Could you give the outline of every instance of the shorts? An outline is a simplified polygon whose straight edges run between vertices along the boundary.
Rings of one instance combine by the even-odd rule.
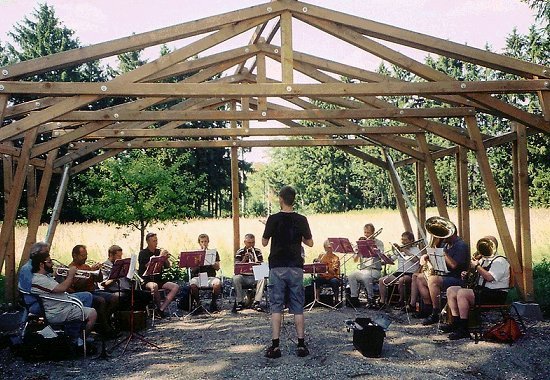
[[[474,290],[475,297],[475,301],[477,305],[485,305],[500,304],[504,304],[506,301],[508,293],[507,291],[500,290],[494,289],[483,288],[479,289]]]
[[[208,279],[207,284],[200,284],[199,286],[199,278],[198,276],[192,278],[189,283],[190,285],[194,285],[200,287],[206,287],[210,288],[216,285],[220,285],[221,284],[221,280],[219,278],[215,277],[208,277]]]
[[[270,269],[269,279],[270,297],[270,308],[272,313],[282,313],[285,306],[285,299],[288,294],[289,308],[289,313],[297,315],[303,314],[304,304],[303,270],[302,268],[292,267],[278,267]]]
[[[463,284],[463,280],[459,278],[448,276],[443,276],[442,279],[443,279],[442,286],[441,290],[444,291],[448,288],[452,286],[462,286]]]

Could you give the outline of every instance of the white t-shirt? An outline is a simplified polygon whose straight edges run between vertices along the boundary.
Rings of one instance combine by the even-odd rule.
[[[78,306],[63,302],[47,299],[43,299],[43,303],[45,311],[46,317],[50,323],[60,323],[68,320],[75,312],[80,313]],[[32,285],[31,292],[37,294],[44,294],[50,297],[66,300],[70,299],[67,294],[63,292],[59,293],[53,293],[52,290],[59,284],[51,276],[38,273],[34,273],[32,280]]]
[[[489,289],[496,289],[508,291],[509,287],[510,275],[510,265],[506,258],[502,256],[493,256],[489,257],[485,257],[479,262],[484,269],[490,266],[488,272],[493,276],[494,280],[490,282],[488,281],[485,282],[485,287]],[[482,285],[485,280],[481,275],[478,281],[478,285]]]

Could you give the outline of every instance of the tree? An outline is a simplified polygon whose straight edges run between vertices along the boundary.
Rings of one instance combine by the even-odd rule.
[[[195,215],[192,205],[200,196],[201,189],[198,185],[205,179],[200,176],[196,177],[193,173],[182,173],[181,169],[184,163],[181,158],[169,166],[165,166],[161,157],[152,157],[138,151],[107,160],[86,173],[87,194],[83,196],[82,210],[85,215],[98,220],[123,226],[129,226],[140,231],[140,249],[143,248],[146,228],[153,223],[161,221],[178,220],[184,220]]]

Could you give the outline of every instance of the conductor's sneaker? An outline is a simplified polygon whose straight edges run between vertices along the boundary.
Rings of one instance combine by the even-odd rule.
[[[279,347],[275,347],[271,346],[266,350],[265,357],[273,359],[282,357],[281,356],[281,352]]]
[[[296,349],[296,355],[299,357],[305,357],[309,355],[309,351],[307,347],[305,346],[298,346]]]
[[[422,321],[422,325],[431,325],[437,323],[439,320],[439,315],[437,314],[432,314],[426,318]]]

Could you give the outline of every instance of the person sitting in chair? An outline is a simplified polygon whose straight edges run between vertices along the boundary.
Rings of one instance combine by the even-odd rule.
[[[46,243],[41,251],[33,255],[31,261],[33,277],[32,278],[32,293],[46,295],[50,297],[69,301],[70,299],[66,292],[73,282],[77,269],[73,266],[69,267],[67,276],[62,283],[58,283],[51,275],[53,272],[53,264],[49,254],[49,247]],[[86,332],[90,333],[97,319],[97,313],[93,308],[85,307],[82,309],[76,305],[68,303],[44,298],[43,301],[45,315],[48,321],[55,324],[76,320],[81,320],[83,310],[86,323]]]
[[[104,280],[100,285],[104,291],[114,293],[119,295],[120,310],[129,310],[131,307],[131,289],[133,284],[126,276],[118,279],[109,279],[115,261],[122,259],[123,251],[121,247],[117,245],[112,245],[108,250],[108,260],[102,264],[102,272]],[[151,292],[134,288],[134,310],[145,310],[147,305],[153,300]]]
[[[471,337],[468,330],[468,316],[470,308],[475,305],[492,304],[503,304],[506,300],[509,288],[510,276],[510,266],[508,260],[503,256],[497,255],[498,242],[494,236],[485,236],[477,242],[477,254],[482,255],[478,260],[475,256],[470,263],[470,273],[474,275],[473,289],[463,288],[459,286],[452,286],[447,289],[447,300],[452,316],[452,324],[441,329],[445,332],[450,332],[449,339],[454,340]],[[463,272],[462,276],[467,278],[468,272]]]
[[[216,277],[216,271],[220,269],[220,257],[218,252],[216,250],[214,264],[212,265],[205,265],[192,269],[191,273],[190,288],[191,296],[196,305],[200,305],[199,292],[199,286],[207,286],[212,288],[212,299],[209,308],[209,312],[215,312],[219,310],[217,304],[217,299],[221,292],[221,280]],[[200,234],[198,237],[198,242],[202,250],[208,250],[209,238],[208,234]],[[200,284],[200,273],[207,273],[207,284]]]
[[[145,288],[150,291],[154,299],[158,309],[158,314],[161,318],[165,316],[165,310],[175,298],[177,296],[179,289],[179,285],[169,281],[162,280],[162,273],[159,274],[142,278],[145,280]],[[150,232],[146,234],[146,240],[147,246],[139,252],[138,259],[139,266],[138,275],[143,277],[149,264],[151,257],[156,256],[162,256],[166,257],[164,264],[164,269],[169,268],[171,264],[168,259],[169,253],[167,250],[158,248],[158,238],[156,233]],[[159,289],[164,289],[168,292],[163,302],[161,302],[161,298],[159,293]]]
[[[413,233],[409,231],[405,231],[401,236],[401,247],[394,245],[394,249],[400,251],[391,257],[392,260],[397,260],[398,264],[397,271],[384,277],[380,278],[379,282],[380,302],[384,304],[388,304],[387,294],[389,286],[394,284],[398,286],[399,298],[398,308],[404,307],[407,299],[406,294],[407,287],[411,284],[412,274],[418,271],[419,267],[419,257],[413,254],[410,246],[414,241],[414,237]],[[417,248],[415,252],[420,252]]]
[[[255,292],[254,302],[252,306],[256,311],[263,311],[260,305],[263,295],[266,279],[255,280],[254,274],[245,274],[241,273],[233,276],[233,285],[235,289],[236,296],[237,310],[241,310],[245,307],[244,302],[243,285],[250,286],[255,286],[256,291]],[[255,247],[255,236],[249,233],[245,235],[244,242],[244,247],[238,250],[235,255],[235,264],[256,263],[263,263],[263,256],[261,250]]]
[[[320,273],[315,280],[316,293],[315,297],[318,301],[320,298],[320,293],[322,285],[330,285],[333,292],[333,305],[339,305],[340,272],[340,260],[338,256],[333,253],[333,247],[331,242],[327,238],[323,245],[325,252],[319,255],[314,261],[327,265],[327,273]]]

